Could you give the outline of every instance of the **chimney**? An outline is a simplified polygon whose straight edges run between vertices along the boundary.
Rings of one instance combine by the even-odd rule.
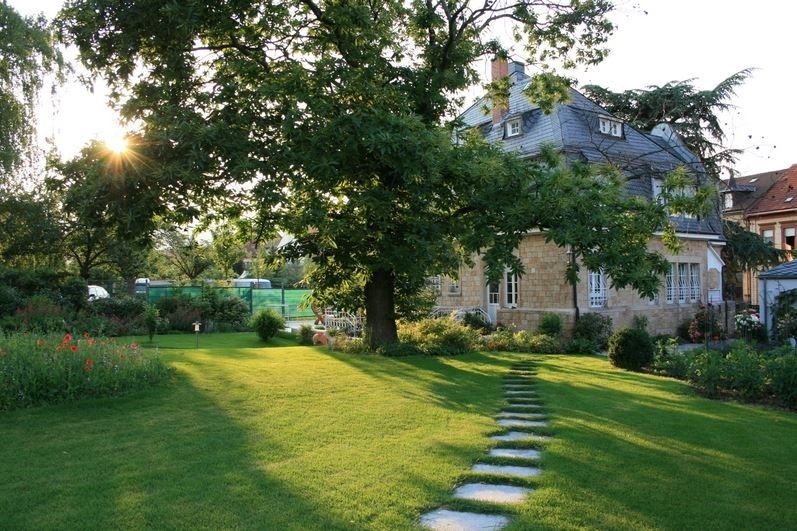
[[[494,82],[507,76],[509,72],[509,68],[507,59],[497,57],[492,60],[491,67],[491,80]],[[494,103],[492,110],[492,123],[497,124],[502,121],[507,111],[506,107],[495,105]]]

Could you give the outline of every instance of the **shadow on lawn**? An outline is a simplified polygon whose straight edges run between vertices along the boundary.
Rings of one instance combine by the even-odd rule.
[[[551,474],[545,483],[554,494],[547,500],[544,489],[538,505],[530,507],[529,519],[542,527],[685,528],[689,527],[775,529],[790,520],[781,512],[797,492],[790,479],[797,471],[797,450],[786,442],[797,436],[797,418],[781,412],[736,404],[709,401],[692,394],[681,382],[644,375],[620,372],[577,362],[566,367],[543,360],[541,389],[548,396],[558,440],[546,453],[545,464]],[[575,520],[546,519],[567,503],[572,507],[563,512]]]
[[[426,401],[431,400],[436,404],[451,410],[475,412],[487,415],[493,415],[503,400],[500,377],[514,361],[510,358],[479,353],[474,353],[456,357],[411,356],[401,357],[361,356],[334,352],[327,352],[330,356],[389,386],[407,378],[422,385],[422,390],[402,389],[402,394],[408,398]]]
[[[4,476],[0,491],[0,513],[4,528],[85,528],[108,529],[118,528],[215,529],[245,528],[286,529],[353,529],[352,523],[340,520],[328,507],[272,477],[263,469],[269,458],[283,449],[257,440],[258,435],[229,417],[212,399],[193,386],[183,375],[172,386],[121,399],[97,400],[12,413],[12,419],[0,417],[4,443],[0,455]],[[24,425],[46,426],[47,443],[18,454],[30,432]],[[255,441],[262,451],[256,460],[251,452]]]

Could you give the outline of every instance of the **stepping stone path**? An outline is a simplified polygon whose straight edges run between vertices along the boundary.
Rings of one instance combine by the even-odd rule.
[[[532,429],[549,426],[535,391],[532,378],[536,376],[536,370],[531,362],[522,362],[513,366],[509,374],[505,375],[503,385],[508,405],[520,411],[499,411],[496,420],[498,425],[505,428],[516,428],[489,437],[499,445],[490,450],[488,456],[509,461],[516,464],[501,464],[475,463],[471,469],[471,474],[491,476],[490,482],[470,481],[458,486],[453,493],[454,498],[502,505],[523,503],[532,492],[532,488],[497,482],[503,476],[507,478],[532,478],[540,475],[543,471],[532,464],[542,456],[540,450],[502,447],[502,443],[545,441],[550,440],[551,436],[535,433]],[[424,514],[420,519],[420,524],[427,529],[442,531],[466,531],[499,530],[510,523],[510,518],[503,515],[451,510],[441,508]]]

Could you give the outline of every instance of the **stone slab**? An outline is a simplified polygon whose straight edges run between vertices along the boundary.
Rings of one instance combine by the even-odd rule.
[[[454,511],[443,509],[439,509],[425,514],[421,516],[420,523],[425,528],[437,531],[486,531],[499,530],[509,524],[509,518],[501,515],[484,514],[476,513]]]
[[[488,454],[492,457],[512,458],[523,459],[539,459],[541,455],[540,451],[532,449],[497,448],[492,448]]]
[[[540,475],[542,471],[536,467],[501,465],[482,464],[481,463],[473,465],[472,470],[473,472],[490,474],[495,474],[516,477],[534,477]]]
[[[548,421],[538,420],[509,419],[499,419],[497,423],[503,427],[548,427]]]
[[[453,494],[456,498],[493,503],[497,503],[516,504],[524,502],[526,498],[532,491],[532,489],[521,487],[506,485],[500,485],[481,483],[468,483],[458,487]]]
[[[546,414],[538,412],[533,413],[527,412],[520,412],[502,411],[498,414],[498,418],[512,418],[534,420],[544,419]]]
[[[524,410],[536,410],[543,409],[544,406],[538,403],[520,403],[515,402],[511,403],[507,403],[507,407],[520,408]]]
[[[534,385],[530,383],[515,384],[511,383],[504,384],[505,390],[526,390],[531,391],[534,389]]]
[[[535,391],[531,389],[525,390],[511,389],[507,389],[506,391],[505,389],[505,394],[510,395],[536,395],[536,391]]]
[[[544,440],[550,440],[552,437],[526,432],[510,431],[504,434],[495,435],[490,437],[491,440],[500,441],[521,441]]]

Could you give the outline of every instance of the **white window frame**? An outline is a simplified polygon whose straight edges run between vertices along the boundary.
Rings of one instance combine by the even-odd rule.
[[[690,296],[691,302],[698,302],[701,298],[701,273],[700,271],[701,267],[701,263],[689,263],[690,271]]]
[[[726,192],[724,195],[724,209],[729,209],[733,208],[733,196],[731,192]]]
[[[519,299],[519,288],[517,275],[513,274],[508,268],[504,275],[504,299],[505,307],[510,308],[517,308]]]
[[[506,123],[506,137],[508,138],[518,136],[522,133],[522,127],[521,118],[517,117],[509,120]]]
[[[662,179],[660,179],[653,177],[655,178],[651,178],[651,187],[653,199],[656,202],[663,205],[666,204],[665,199],[662,195],[663,187],[664,183]]]
[[[765,242],[772,243],[774,246],[774,236],[775,232],[774,229],[766,229],[761,231],[761,235]],[[769,233],[769,235],[766,234]]]
[[[432,288],[437,295],[442,294],[442,280],[440,275],[434,275],[427,278],[427,282],[430,288]]]
[[[665,278],[665,297],[666,303],[671,304],[675,302],[676,288],[676,280],[677,276],[676,271],[676,263],[671,263],[670,270],[666,273]]]
[[[604,270],[600,269],[599,271],[588,271],[588,283],[589,305],[592,308],[601,308],[606,307],[608,298],[608,293],[606,277]]]
[[[683,303],[687,302],[689,294],[689,264],[685,263],[678,263],[678,302]]]
[[[623,122],[614,118],[606,116],[599,116],[599,129],[601,133],[610,136],[619,138],[623,138]]]

